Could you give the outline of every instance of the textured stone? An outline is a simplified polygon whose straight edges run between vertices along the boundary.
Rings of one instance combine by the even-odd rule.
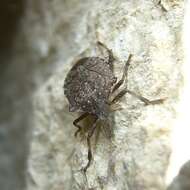
[[[181,64],[183,60],[183,53],[181,43],[181,30],[184,8],[184,1],[162,1],[161,5],[154,1],[149,0],[137,1],[126,1],[122,0],[112,1],[81,1],[67,0],[39,1],[35,0],[29,2],[23,27],[29,45],[36,63],[35,68],[34,81],[38,88],[33,97],[33,134],[29,159],[27,176],[28,182],[28,190],[89,189],[137,189],[156,190],[165,189],[165,177],[170,155],[170,134],[175,116],[175,109],[179,89],[182,85]],[[78,58],[91,55],[105,56],[104,52],[100,51],[95,44],[98,39],[112,49],[117,60],[115,64],[115,73],[120,79],[122,68],[130,52],[134,55],[129,69],[128,88],[150,99],[168,97],[163,105],[146,106],[134,97],[126,95],[120,103],[123,109],[110,115],[110,125],[113,130],[113,137],[109,140],[102,132],[93,151],[93,162],[87,173],[87,179],[79,170],[87,163],[87,150],[86,141],[74,138],[75,129],[71,123],[78,115],[69,112],[68,103],[63,93],[63,84],[66,74]],[[165,11],[162,6],[165,6]]]

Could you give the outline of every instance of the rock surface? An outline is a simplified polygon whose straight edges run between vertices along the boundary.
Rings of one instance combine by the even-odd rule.
[[[33,131],[27,173],[28,190],[44,190],[95,189],[118,190],[127,189],[138,190],[142,189],[151,190],[161,190],[166,188],[165,177],[170,155],[170,134],[175,116],[175,109],[178,98],[178,92],[182,84],[181,66],[183,59],[183,54],[181,40],[181,31],[184,8],[184,1],[180,0],[170,1],[163,0],[160,2],[151,0],[135,1],[114,0],[94,1],[86,0],[82,1],[70,0],[37,1],[33,0],[26,4],[25,16],[22,23],[22,32],[17,40],[26,40],[28,54],[22,55],[22,62],[28,61],[26,70],[31,72],[32,83],[25,83],[35,86],[37,90],[32,95],[32,109],[31,114]],[[97,142],[93,149],[93,162],[85,175],[79,171],[87,163],[87,150],[86,141],[82,138],[74,138],[75,129],[71,123],[79,114],[69,113],[68,104],[63,92],[64,80],[68,71],[79,57],[96,55],[106,57],[105,52],[101,52],[96,45],[97,39],[112,49],[116,58],[115,67],[115,74],[119,79],[122,74],[122,68],[130,53],[134,55],[129,69],[128,82],[128,88],[150,99],[167,98],[163,105],[144,106],[142,102],[128,94],[119,102],[123,109],[117,111],[110,115],[109,123],[112,128],[113,135],[111,139],[106,138],[105,134],[101,132]],[[17,61],[21,61],[20,57]]]

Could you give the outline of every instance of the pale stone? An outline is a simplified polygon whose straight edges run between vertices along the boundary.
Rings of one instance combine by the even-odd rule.
[[[37,84],[38,89],[33,96],[33,135],[28,165],[28,190],[48,190],[86,189],[90,188],[110,190],[135,189],[157,190],[166,189],[165,177],[171,151],[170,142],[170,134],[175,117],[178,92],[182,84],[181,64],[183,60],[180,35],[183,17],[184,1],[177,0],[174,7],[174,1],[162,1],[161,6],[155,1],[127,1],[121,0],[105,1],[81,1],[67,0],[39,1],[35,0],[29,2],[23,28],[28,37],[27,39],[36,57],[37,67],[34,80]],[[110,141],[102,133],[96,145],[93,149],[93,162],[87,172],[87,178],[79,171],[87,162],[87,150],[86,141],[74,137],[75,128],[71,122],[79,116],[74,113],[69,113],[68,104],[63,91],[64,80],[68,71],[79,57],[96,55],[104,56],[95,44],[98,39],[112,49],[117,60],[115,64],[115,72],[119,79],[122,74],[122,68],[130,53],[133,53],[128,79],[128,88],[150,99],[167,98],[163,105],[145,106],[137,98],[126,95],[120,103],[123,109],[116,112],[110,116],[110,124],[113,128],[114,135]],[[164,5],[167,11],[162,10]]]

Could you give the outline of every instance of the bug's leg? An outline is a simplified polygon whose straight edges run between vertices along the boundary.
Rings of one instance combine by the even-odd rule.
[[[163,4],[162,5],[162,0],[159,0],[157,4],[160,5],[161,9],[165,12],[167,12],[167,10]]]
[[[78,128],[74,135],[76,138],[77,136],[77,135],[81,130],[82,127],[79,125],[78,126],[78,122],[79,122],[89,115],[89,113],[85,113],[83,114],[75,120],[73,121],[73,125]]]
[[[123,89],[125,90],[123,90],[120,92],[111,100],[110,105],[113,104],[114,104],[120,100],[127,92],[127,90]]]
[[[164,102],[166,98],[151,100],[150,100],[140,95],[139,95],[132,91],[128,90],[126,90],[127,92],[125,93],[128,93],[133,96],[137,98],[142,101],[145,105],[151,105],[160,104]]]
[[[116,83],[112,90],[112,93],[116,91],[123,83],[127,77],[128,70],[132,56],[132,54],[130,54],[127,61],[126,62],[123,70],[123,74],[121,79]]]
[[[99,41],[96,43],[101,46],[106,49],[106,50],[108,54],[108,63],[110,64],[111,68],[112,70],[113,68],[113,63],[115,59],[113,54],[112,50],[107,47],[106,45]]]
[[[126,89],[121,90],[111,101],[109,104],[113,104],[117,102],[127,93],[132,94],[130,95],[134,96],[139,99],[146,105],[154,104],[158,104],[163,103],[163,102],[165,99],[166,98],[153,100],[151,101],[146,98],[144,98],[144,97],[137,94],[127,89],[127,87],[124,88]],[[115,85],[112,90],[112,93],[114,93],[124,82],[127,77],[128,70],[130,63],[132,55],[133,54],[130,54],[124,68],[123,74],[121,80],[118,81]]]
[[[140,100],[146,105],[151,105],[152,103],[152,105],[156,104],[160,104],[164,102],[165,98],[161,99],[152,100],[148,100],[148,99],[140,95],[136,94],[136,93],[131,91],[127,89],[125,89],[123,90],[116,95],[111,102],[111,104],[113,104],[120,100],[126,93],[132,94],[130,95],[134,96]]]
[[[95,130],[97,125],[98,119],[96,118],[89,132],[88,133],[87,139],[88,153],[88,162],[87,164],[83,169],[84,172],[85,174],[90,165],[92,160],[92,156],[91,143],[91,138]]]

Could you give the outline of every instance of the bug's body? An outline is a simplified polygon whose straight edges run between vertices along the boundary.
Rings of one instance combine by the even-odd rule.
[[[109,107],[108,102],[109,96],[111,92],[111,88],[116,81],[112,70],[108,60],[102,58],[96,57],[87,57],[79,60],[73,67],[68,74],[66,78],[64,87],[65,91],[65,94],[69,101],[70,111],[87,112],[96,116],[101,119],[106,119],[109,113]]]
[[[67,75],[64,85],[64,92],[69,102],[69,108],[71,112],[82,112],[82,115],[73,122],[74,126],[79,129],[75,132],[75,137],[81,130],[82,126],[78,125],[79,122],[85,118],[90,115],[94,116],[94,122],[89,129],[87,137],[88,153],[88,161],[87,165],[83,168],[85,172],[90,165],[92,159],[92,155],[90,139],[95,131],[97,124],[98,120],[106,120],[109,114],[110,110],[110,106],[116,102],[127,93],[128,93],[138,98],[142,101],[147,105],[152,104],[157,104],[163,102],[163,99],[160,99],[151,101],[127,89],[127,86],[122,90],[112,99],[110,99],[110,95],[114,93],[123,83],[126,78],[129,65],[132,55],[130,55],[125,65],[123,73],[121,80],[116,83],[116,78],[113,73],[113,61],[115,60],[112,51],[108,49],[105,45],[100,42],[97,43],[107,50],[109,56],[108,59],[97,57],[86,57],[79,60],[71,69]]]

